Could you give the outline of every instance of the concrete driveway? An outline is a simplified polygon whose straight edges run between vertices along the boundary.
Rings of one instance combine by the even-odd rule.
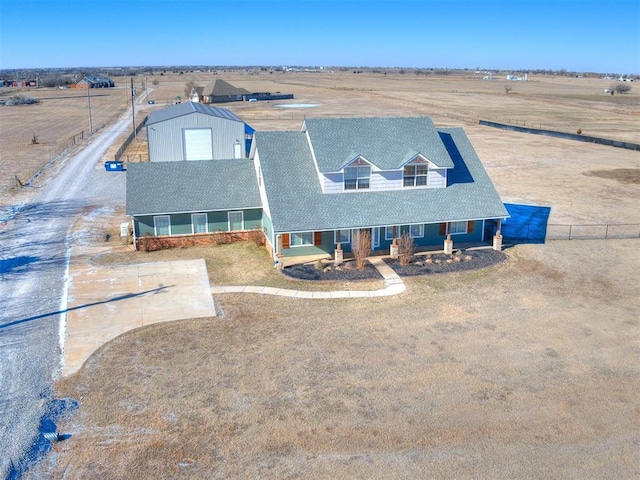
[[[215,316],[215,308],[204,260],[158,262],[116,267],[101,267],[84,264],[71,267],[68,296],[63,371],[63,376],[68,376],[78,371],[94,351],[110,340],[132,329],[155,323],[184,319]]]

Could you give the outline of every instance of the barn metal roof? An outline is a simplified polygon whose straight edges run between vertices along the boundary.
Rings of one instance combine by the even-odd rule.
[[[187,115],[197,113],[208,115],[244,123],[241,119],[229,110],[200,103],[190,102],[186,102],[153,111],[147,120],[146,125],[150,125]]]

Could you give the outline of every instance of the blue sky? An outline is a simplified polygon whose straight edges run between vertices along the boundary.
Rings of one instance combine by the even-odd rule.
[[[545,69],[640,74],[640,0],[465,0],[304,0],[288,1],[210,0],[206,1],[146,0],[65,0],[37,1],[0,0],[0,69],[55,67],[196,65],[267,65],[476,68],[491,69]]]

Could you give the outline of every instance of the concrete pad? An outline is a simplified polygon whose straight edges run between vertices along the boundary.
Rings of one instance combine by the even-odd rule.
[[[76,372],[95,350],[105,343],[127,331],[149,324],[184,319],[216,316],[215,309],[204,259],[184,261],[162,262],[116,267],[100,267],[86,266],[72,267],[70,271],[71,283],[69,288],[63,372],[64,377]]]

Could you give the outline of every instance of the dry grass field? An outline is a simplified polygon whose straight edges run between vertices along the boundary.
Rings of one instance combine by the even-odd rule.
[[[58,394],[82,400],[78,413],[60,426],[74,437],[55,446],[54,466],[45,462],[34,474],[45,472],[52,478],[379,478],[631,478],[640,472],[640,402],[637,395],[640,285],[632,280],[640,267],[636,240],[619,241],[555,242],[545,245],[521,245],[507,250],[510,262],[481,271],[407,280],[407,293],[390,299],[311,301],[247,295],[227,295],[216,298],[221,316],[152,326],[127,333],[100,349],[75,377],[58,383]],[[227,281],[236,278],[235,265],[224,265],[228,246],[216,250],[221,264],[216,276]],[[257,261],[253,268],[257,276],[270,276]]]
[[[41,101],[36,105],[0,106],[0,188],[0,205],[10,204],[15,194],[16,176],[23,184],[64,151],[73,151],[74,147],[80,147],[90,140],[90,130],[87,95],[87,90],[46,88],[29,89],[2,88],[0,92],[0,100],[16,95],[30,96]],[[119,88],[91,90],[91,116],[94,132],[98,132],[105,128],[123,113],[130,104],[130,90],[122,87],[128,79],[121,78],[116,83]],[[37,144],[31,144],[34,134],[37,138]]]
[[[308,300],[229,294],[215,297],[220,316],[152,326],[129,332],[101,348],[76,375],[56,384],[57,395],[74,397],[82,403],[76,415],[59,424],[60,432],[72,434],[28,474],[28,478],[403,478],[634,478],[640,476],[640,404],[638,392],[640,341],[640,297],[638,239],[610,241],[556,241],[541,245],[516,245],[505,249],[510,261],[481,271],[406,279],[407,291],[400,296],[376,299]],[[477,125],[478,119],[538,126],[636,142],[640,92],[611,97],[602,93],[611,81],[533,76],[530,82],[511,82],[512,93],[504,93],[505,81],[465,77],[332,73],[220,75],[223,79],[252,91],[294,92],[294,101],[227,104],[256,129],[299,128],[305,115],[431,115],[437,125],[463,125],[504,201],[551,206],[550,223],[640,223],[640,152],[498,130]],[[251,245],[103,255],[91,261],[108,264],[205,257],[212,284],[263,284],[289,287],[297,282],[278,276],[266,254]],[[158,105],[141,107],[142,111],[163,107],[192,77],[188,75],[157,77],[160,83],[151,95]],[[294,110],[275,107],[282,103],[315,103],[320,107]],[[193,79],[202,85],[216,77],[202,73]],[[298,283],[299,288],[332,288]]]

